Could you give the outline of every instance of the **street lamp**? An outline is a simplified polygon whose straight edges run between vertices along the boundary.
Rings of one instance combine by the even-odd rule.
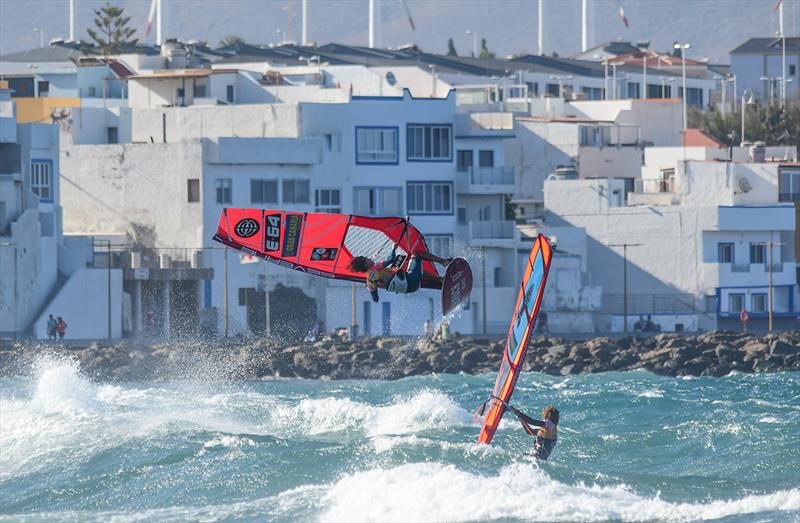
[[[786,78],[787,71],[786,70],[786,40],[782,25],[783,22],[782,11],[781,11],[781,31],[776,32],[776,36],[782,40],[782,56],[781,77],[782,81],[780,95],[781,93],[781,107],[785,109],[786,101],[786,84],[788,80]],[[783,9],[783,6],[781,4],[781,10]]]
[[[686,74],[685,50],[691,47],[690,43],[681,44],[676,41],[673,46],[675,50],[680,50],[681,54],[682,68],[682,86],[683,94],[682,92],[683,106],[683,129],[686,130],[688,125],[687,106]]]
[[[745,119],[747,108],[747,106],[754,105],[754,102],[752,93],[749,89],[745,89],[742,96],[741,105],[741,140],[740,145],[744,145],[745,139]]]
[[[468,29],[467,31],[466,29],[466,34],[472,36],[472,57],[476,57],[478,56],[477,49],[477,36],[476,32],[470,29]]]
[[[724,117],[726,113],[726,98],[727,84],[728,80],[727,77],[721,76],[714,76],[714,80],[720,80],[721,92],[721,115]]]

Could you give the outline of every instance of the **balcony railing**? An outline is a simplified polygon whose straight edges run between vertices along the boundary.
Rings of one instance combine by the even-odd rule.
[[[773,263],[771,269],[772,272],[783,272],[783,265],[785,265],[781,262],[777,262],[779,263]],[[764,269],[765,273],[770,271],[770,266],[768,263],[764,263]]]
[[[750,272],[750,264],[737,264],[733,263],[729,266],[731,266],[731,272],[738,273],[743,273]]]
[[[515,222],[511,221],[471,221],[469,224],[470,239],[484,239],[488,240],[495,239],[513,239],[515,234]]]
[[[162,248],[130,250],[116,246],[111,246],[111,268],[140,269],[197,269],[213,267],[213,251],[221,249],[209,248],[204,249],[190,248]],[[104,244],[96,244],[93,255],[93,267],[108,267],[109,252]]]
[[[469,167],[462,170],[468,178],[470,185],[515,185],[515,180],[514,171],[512,168],[500,167]]]

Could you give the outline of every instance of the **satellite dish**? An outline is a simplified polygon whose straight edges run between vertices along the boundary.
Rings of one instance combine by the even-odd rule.
[[[752,186],[750,182],[747,178],[742,177],[738,179],[737,183],[740,193],[744,193],[745,194],[751,191],[752,190]]]
[[[390,71],[388,71],[385,76],[386,80],[389,85],[393,86],[395,85],[397,81],[395,75]]]

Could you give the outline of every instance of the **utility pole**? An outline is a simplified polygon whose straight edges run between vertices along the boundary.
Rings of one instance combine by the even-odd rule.
[[[786,41],[784,27],[784,2],[780,2],[779,7],[779,36],[782,41],[782,49],[781,90],[781,107],[786,108],[786,85],[787,81],[786,60]]]
[[[481,249],[482,275],[482,324],[483,322],[482,328],[483,336],[487,335],[487,309],[486,311],[487,304],[486,281],[486,251],[483,246]]]
[[[773,252],[773,248],[777,246],[783,246],[785,243],[771,241],[755,243],[758,245],[766,246],[768,250],[767,258],[768,268],[768,332],[771,333],[773,329]]]
[[[685,50],[691,47],[690,43],[681,44],[676,42],[673,47],[680,50],[681,54],[682,70],[682,88],[683,92],[682,96],[683,104],[683,130],[685,131],[688,126],[687,95],[686,78],[686,73]]]
[[[223,251],[224,255],[224,288],[223,292],[224,296],[224,335],[227,339],[229,331],[229,308],[228,303],[229,299],[228,296],[229,292],[228,287],[228,248],[229,247],[225,246]]]
[[[623,329],[626,336],[628,332],[628,302],[627,304],[628,294],[627,267],[628,264],[627,259],[627,247],[635,247],[642,246],[642,244],[635,244],[624,243],[620,244],[609,244],[609,247],[623,247],[623,324],[624,322]]]
[[[647,56],[648,55],[644,54],[643,59],[643,88],[642,93],[640,99],[648,99],[647,78]]]
[[[356,296],[356,283],[352,281],[351,290],[351,324],[350,335],[352,341],[357,337],[357,319]]]
[[[375,48],[375,0],[369,0],[368,5],[368,14],[369,18],[368,33],[368,48]]]

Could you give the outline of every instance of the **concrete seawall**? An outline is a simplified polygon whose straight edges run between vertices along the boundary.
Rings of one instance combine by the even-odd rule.
[[[272,340],[217,340],[210,342],[141,343],[134,341],[123,341],[108,345],[97,343],[82,346],[38,345],[21,342],[0,342],[0,375],[27,374],[40,357],[71,357],[78,361],[83,372],[96,379],[109,381],[187,379],[260,379],[276,377],[322,379],[396,379],[407,376],[435,373],[460,373],[478,374],[498,371],[505,340],[468,337],[459,337],[448,341],[402,338],[362,338],[354,342],[332,339],[300,344],[287,344]],[[531,343],[523,370],[559,375],[645,369],[662,375],[723,376],[733,371],[751,372],[800,371],[800,331],[791,331],[759,337],[740,333],[717,331],[695,336],[661,334],[653,337],[597,338],[581,341],[537,337]]]

